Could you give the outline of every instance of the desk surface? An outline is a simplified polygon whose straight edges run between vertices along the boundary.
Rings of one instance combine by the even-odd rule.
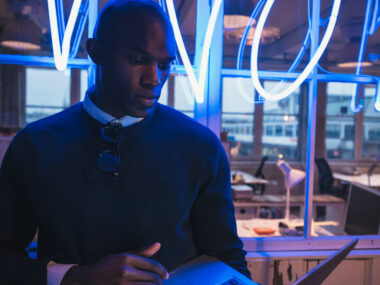
[[[266,203],[270,204],[281,203],[285,203],[286,201],[286,196],[284,195],[253,195],[252,199],[236,200],[235,199],[234,204],[253,203]],[[343,199],[335,196],[329,195],[313,195],[313,202],[318,203],[344,203]],[[303,195],[290,195],[290,203],[304,203],[305,196]]]
[[[286,219],[252,219],[248,220],[237,220],[237,229],[239,237],[250,237],[281,236],[279,229],[279,222],[286,222]],[[334,234],[322,227],[325,225],[331,225],[336,227],[337,223],[333,221],[327,221],[323,222],[314,222],[313,225],[312,236],[333,236]],[[269,235],[258,235],[252,228],[266,228],[266,227],[274,229],[276,233]],[[302,226],[305,220],[302,219],[290,220],[290,225],[297,226]]]
[[[355,175],[347,175],[339,173],[333,173],[334,178],[343,181],[360,183],[366,186],[376,187],[380,187],[380,174],[372,174],[372,176],[370,178],[370,185],[367,183],[369,182],[367,174]]]

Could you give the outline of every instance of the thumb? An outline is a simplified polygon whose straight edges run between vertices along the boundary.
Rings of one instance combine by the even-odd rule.
[[[153,256],[156,252],[158,252],[161,247],[161,244],[158,242],[155,243],[149,246],[143,247],[137,250],[136,250],[135,254],[142,257],[149,257]]]

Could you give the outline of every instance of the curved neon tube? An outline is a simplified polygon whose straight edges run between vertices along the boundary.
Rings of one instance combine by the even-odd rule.
[[[55,3],[55,0],[48,0],[48,7],[50,27],[51,32],[53,52],[56,68],[61,71],[65,70],[67,68],[71,39],[73,31],[78,14],[81,3],[81,0],[74,0],[71,10],[66,28],[64,34],[62,46],[60,43],[58,31],[57,15],[57,11]]]
[[[256,5],[254,9],[251,14],[244,31],[240,42],[238,50],[237,63],[237,70],[241,69],[244,50],[249,32],[260,10],[264,4],[265,0],[260,0]],[[237,80],[237,85],[239,92],[246,101],[250,103],[261,103],[265,100],[261,100],[255,101],[254,96],[252,99],[251,97],[245,90],[242,85],[242,78],[238,77]]]
[[[378,80],[377,85],[375,97],[375,102],[374,107],[376,111],[380,112],[380,80]]]
[[[362,69],[362,64],[364,57],[367,39],[368,37],[368,31],[370,23],[370,15],[372,11],[372,6],[373,0],[369,0],[367,1],[365,18],[363,26],[362,34],[359,51],[356,69],[355,74],[358,75],[361,73]],[[358,105],[357,103],[358,84],[355,84],[352,95],[351,104],[351,110],[355,113],[356,113],[360,112],[363,108],[363,99],[359,99]]]
[[[195,73],[187,53],[180,30],[174,7],[173,0],[166,0],[166,3],[169,17],[173,27],[174,34],[179,52],[186,71],[188,75],[189,79],[195,95],[196,101],[201,104],[204,100],[205,79],[208,67],[208,63],[211,41],[215,26],[217,17],[221,6],[222,0],[216,0],[212,8],[210,18],[208,23],[204,41],[198,79],[196,78]]]
[[[259,19],[254,35],[253,39],[251,55],[251,77],[253,84],[258,92],[263,97],[267,100],[278,100],[282,99],[286,97],[295,91],[298,87],[306,78],[310,74],[312,70],[315,66],[322,55],[330,39],[337,20],[337,15],[339,11],[341,0],[334,0],[332,11],[330,17],[329,23],[326,30],[325,34],[320,44],[315,53],[312,57],[310,61],[302,72],[299,76],[291,85],[281,92],[276,94],[272,94],[267,92],[262,86],[259,80],[258,75],[258,51],[260,40],[261,35],[264,25],[274,1],[275,0],[268,0],[264,7]]]

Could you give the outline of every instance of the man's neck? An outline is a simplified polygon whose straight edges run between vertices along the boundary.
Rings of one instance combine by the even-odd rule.
[[[95,87],[95,92],[91,92],[89,95],[92,102],[99,108],[103,111],[110,115],[111,115],[116,118],[120,118],[125,116],[129,114],[126,114],[113,109],[110,105],[105,99],[104,92],[97,83]]]

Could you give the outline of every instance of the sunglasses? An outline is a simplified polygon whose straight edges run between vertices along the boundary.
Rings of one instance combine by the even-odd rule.
[[[101,128],[101,136],[103,140],[107,142],[110,146],[110,148],[101,151],[97,162],[99,169],[107,173],[113,173],[114,177],[118,177],[120,173],[120,144],[122,137],[122,124],[116,119],[111,121],[105,126]]]

